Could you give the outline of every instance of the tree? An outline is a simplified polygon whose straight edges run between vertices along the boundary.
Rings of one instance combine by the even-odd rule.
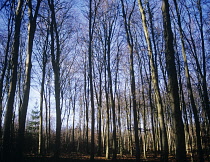
[[[93,56],[93,51],[92,46],[93,36],[95,23],[96,15],[99,3],[101,2],[99,1],[94,4],[94,9],[93,7],[92,0],[89,0],[89,13],[88,18],[89,16],[89,36],[88,53],[88,63],[89,67],[88,71],[89,71],[88,75],[89,75],[90,96],[91,110],[91,155],[90,160],[94,160],[94,154],[95,144],[94,140],[95,134],[94,136],[95,130],[94,132],[95,124],[95,113],[94,100],[93,77],[93,64],[92,60]]]
[[[203,101],[205,106],[205,110],[207,114],[209,122],[210,122],[210,108],[208,92],[207,88],[206,77],[207,76],[206,73],[206,54],[204,38],[203,24],[204,26],[203,19],[203,13],[202,9],[201,0],[197,0],[197,7],[199,12],[199,16],[200,22],[199,27],[201,39],[201,43],[202,47],[201,45],[202,57],[202,66],[203,74],[201,75],[202,79],[203,98]]]
[[[139,161],[140,159],[140,153],[139,140],[138,129],[137,112],[136,94],[135,78],[134,71],[134,65],[133,61],[134,47],[133,39],[131,33],[130,23],[131,16],[134,10],[135,4],[136,1],[133,2],[133,6],[131,11],[128,16],[126,14],[123,0],[121,0],[122,10],[122,11],[124,22],[125,29],[127,40],[128,45],[130,54],[129,57],[130,69],[130,82],[131,88],[132,104],[133,108],[134,124],[135,139],[136,153],[136,160]]]
[[[182,52],[184,62],[185,74],[187,82],[188,95],[189,95],[190,100],[194,117],[195,121],[196,128],[197,146],[198,153],[200,161],[204,161],[203,157],[203,153],[201,143],[200,128],[200,124],[199,120],[198,113],[195,102],[192,88],[188,65],[186,53],[184,38],[181,22],[180,13],[177,2],[178,1],[174,0],[175,8],[176,8],[176,12],[178,20],[179,31],[181,40]]]
[[[29,0],[28,3],[29,22],[28,27],[28,33],[27,52],[26,65],[25,78],[23,94],[23,100],[22,104],[20,108],[19,115],[19,120],[18,139],[18,148],[19,148],[17,152],[20,159],[22,158],[24,136],[25,126],[26,117],[28,105],[30,89],[31,77],[31,71],[32,65],[31,61],[33,45],[34,37],[36,29],[36,22],[40,5],[41,1],[42,0],[38,0],[36,6],[35,11],[33,16],[32,0]]]
[[[4,93],[3,95],[4,87],[4,81],[6,77],[6,73],[8,69],[9,59],[10,46],[12,38],[13,29],[14,25],[13,11],[9,10],[9,12],[7,16],[7,34],[6,39],[8,40],[2,40],[1,44],[2,48],[4,46],[6,46],[5,50],[3,50],[4,52],[4,60],[2,62],[1,72],[0,79],[0,139],[2,139],[2,126],[3,104],[3,99]],[[10,4],[8,5],[11,9],[12,6],[12,3],[8,3]],[[6,42],[6,44],[3,43]]]
[[[11,56],[12,76],[10,83],[10,87],[9,91],[7,104],[6,109],[6,114],[4,120],[4,124],[3,143],[3,161],[9,161],[11,158],[11,148],[12,144],[10,143],[11,139],[10,140],[11,134],[11,127],[13,114],[14,108],[14,101],[16,88],[17,78],[17,70],[18,62],[20,38],[20,31],[22,19],[22,11],[24,3],[24,1],[23,0],[19,0],[16,8],[15,17],[15,25],[13,42]]]
[[[93,36],[93,32],[92,15],[92,0],[89,0],[89,44],[88,53],[89,71],[88,76],[89,74],[90,89],[90,93],[91,109],[92,112],[91,117],[91,155],[90,160],[94,160],[94,149],[95,145],[94,140],[94,135],[95,131],[94,133],[95,121],[94,122],[95,118],[95,114],[94,101],[93,86],[92,71],[92,46]]]
[[[28,131],[38,135],[39,127],[40,124],[39,119],[39,113],[40,113],[38,109],[38,103],[37,100],[34,107],[35,108],[31,110],[31,121],[30,119],[27,125],[27,129]]]
[[[49,33],[49,29],[47,28],[46,40],[44,41],[43,50],[41,54],[44,55],[40,58],[42,58],[41,65],[39,66],[42,66],[42,77],[41,82],[40,99],[40,111],[39,118],[40,122],[39,127],[39,141],[38,154],[42,155],[43,151],[43,111],[44,95],[45,81],[46,73],[47,59],[48,61],[47,56],[48,58],[47,54],[48,48],[49,39],[48,41]],[[47,110],[46,112],[46,119],[47,117]],[[47,131],[47,127],[46,125],[46,129]],[[46,122],[47,124],[47,121]]]
[[[139,8],[141,13],[142,21],[145,37],[147,44],[148,53],[150,61],[151,73],[151,77],[153,86],[155,93],[155,102],[157,107],[158,113],[158,117],[160,126],[161,136],[161,140],[162,154],[161,154],[163,162],[164,161],[168,161],[168,142],[166,130],[164,118],[163,108],[162,101],[159,88],[157,70],[155,64],[153,53],[153,52],[150,35],[149,32],[146,21],[146,16],[145,11],[143,7],[142,2],[141,0],[138,0]],[[149,3],[148,1],[147,3]]]
[[[61,54],[60,47],[60,42],[57,24],[56,19],[55,11],[54,0],[48,0],[48,4],[50,9],[51,15],[50,29],[51,43],[51,58],[54,75],[55,96],[56,112],[56,136],[55,143],[54,156],[55,158],[59,158],[60,154],[61,138],[61,117],[60,98],[60,52]]]
[[[163,0],[162,3],[163,24],[164,31],[165,49],[165,54],[166,68],[168,76],[168,91],[170,99],[171,104],[170,105],[172,109],[172,115],[175,132],[176,155],[176,160],[179,161],[186,161],[186,153],[185,140],[184,127],[182,119],[182,114],[180,108],[180,103],[179,99],[177,75],[175,63],[175,54],[173,46],[173,35],[171,27],[171,23],[169,11],[169,5],[168,0]]]

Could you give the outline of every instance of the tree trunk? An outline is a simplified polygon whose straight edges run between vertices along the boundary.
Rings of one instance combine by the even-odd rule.
[[[182,53],[184,62],[185,74],[187,82],[188,95],[189,95],[190,100],[192,108],[195,121],[196,128],[197,148],[198,153],[200,162],[201,161],[204,161],[202,147],[201,142],[200,129],[200,125],[199,118],[195,102],[192,89],[191,84],[190,76],[188,66],[186,53],[184,39],[181,23],[180,13],[178,7],[178,5],[176,0],[174,0],[175,8],[176,8],[176,12],[178,19],[179,33],[180,33],[182,49]]]
[[[33,45],[33,42],[36,29],[36,21],[38,14],[39,9],[41,1],[42,0],[37,1],[37,3],[34,15],[33,17],[33,11],[32,4],[31,0],[29,0],[28,3],[29,20],[28,31],[27,54],[26,63],[25,78],[23,94],[23,101],[20,108],[19,116],[19,120],[18,139],[18,144],[17,142],[18,149],[17,153],[18,153],[19,158],[22,158],[24,142],[24,138],[25,124],[27,111],[29,98],[30,89],[31,77],[31,71],[32,65],[31,61]]]
[[[160,125],[161,137],[161,141],[162,141],[161,145],[162,147],[162,151],[161,155],[162,157],[162,161],[168,161],[168,142],[166,130],[164,116],[163,112],[163,108],[162,101],[159,88],[158,79],[157,70],[155,66],[154,58],[153,53],[151,41],[149,34],[148,28],[146,22],[146,15],[144,10],[142,4],[141,0],[138,0],[139,4],[139,7],[141,14],[143,26],[145,37],[147,44],[149,58],[150,62],[151,72],[152,82],[155,93],[155,100],[158,112],[158,117]]]
[[[13,26],[13,22],[12,15],[10,15],[8,19],[8,31],[6,47],[5,52],[4,60],[2,64],[3,64],[2,73],[1,71],[0,86],[0,140],[2,140],[2,122],[3,106],[3,94],[4,80],[7,68],[8,68],[8,59],[9,51],[11,40]]]
[[[127,39],[127,42],[129,47],[130,57],[129,55],[130,69],[130,82],[131,88],[132,104],[133,108],[134,124],[134,131],[136,151],[136,160],[139,161],[140,161],[140,150],[139,141],[138,128],[137,111],[136,94],[135,78],[134,71],[133,54],[134,53],[133,48],[133,41],[131,33],[129,23],[130,25],[130,19],[134,9],[135,4],[135,0],[133,6],[131,13],[130,11],[129,19],[127,21],[127,16],[126,14],[123,0],[121,0],[122,10],[123,17],[124,21],[125,30]]]
[[[111,44],[111,39],[110,41],[111,34],[110,29],[107,43],[108,46],[107,51],[107,62],[108,60],[107,67],[108,77],[109,89],[111,100],[112,113],[113,127],[113,155],[112,159],[115,160],[116,160],[116,153],[117,155],[116,151],[117,147],[116,132],[116,122],[115,107],[115,103],[112,87],[112,80],[110,64],[110,56],[111,50],[110,52]]]
[[[203,68],[202,83],[203,93],[203,97],[205,108],[206,113],[208,117],[209,122],[210,124],[210,108],[208,92],[206,78],[206,61],[205,44],[204,40],[203,23],[203,17],[201,4],[201,0],[197,0],[197,5],[199,12],[200,23],[199,27],[201,35],[202,53],[202,63],[203,67],[201,68]]]
[[[48,39],[49,33],[47,29],[47,31],[46,40],[44,45],[43,48],[42,65],[43,66],[42,69],[42,79],[41,84],[40,101],[40,115],[39,132],[39,139],[38,154],[42,155],[43,151],[43,107],[44,93],[45,79],[46,73],[47,57],[47,49]],[[46,110],[46,124],[47,122],[47,108]],[[46,131],[47,129],[47,124],[46,126]]]
[[[106,121],[106,159],[109,159],[110,157],[110,148],[109,150],[110,145],[109,138],[110,134],[109,136],[110,127],[109,122],[110,124],[109,120],[110,122],[109,117],[110,119],[109,110],[110,112],[109,104],[109,100],[108,89],[110,88],[106,87],[110,85],[109,84],[107,85],[106,70],[105,68],[105,87],[106,101],[106,105],[107,109],[106,112],[107,116]],[[104,61],[106,60],[106,56],[104,56]],[[105,53],[106,55],[106,52]]]
[[[50,29],[51,39],[51,57],[54,75],[55,96],[56,112],[56,134],[55,143],[54,156],[55,158],[59,158],[60,154],[60,149],[61,141],[60,136],[61,138],[61,118],[60,99],[60,42],[58,32],[57,24],[55,15],[54,0],[49,0],[48,3],[49,6],[51,11],[51,25]],[[56,41],[56,54],[55,51],[55,45],[54,38]],[[55,31],[55,35],[54,37],[54,33]]]
[[[10,86],[6,108],[6,112],[4,122],[3,141],[3,161],[10,161],[12,157],[11,152],[12,151],[11,148],[12,145],[11,140],[11,130],[12,120],[14,108],[14,101],[16,88],[17,80],[17,68],[18,64],[19,46],[20,30],[22,18],[22,10],[24,1],[23,0],[19,0],[16,10],[15,15],[15,22],[14,37],[14,41],[12,47],[11,57],[12,73],[11,77]]]
[[[94,149],[95,149],[94,137],[95,119],[95,115],[94,100],[93,87],[92,70],[92,43],[93,37],[92,16],[92,0],[89,0],[89,45],[88,52],[89,56],[88,54],[89,62],[89,74],[90,88],[90,92],[91,108],[91,120],[92,118],[91,123],[91,155],[90,160],[94,160],[94,151],[95,153]]]
[[[175,127],[175,134],[176,154],[176,160],[181,162],[182,161],[186,161],[186,155],[185,140],[184,127],[182,119],[182,114],[180,110],[180,105],[178,89],[179,89],[178,85],[176,68],[175,63],[175,54],[173,46],[173,35],[171,27],[171,23],[170,19],[169,8],[168,0],[163,0],[162,3],[163,24],[164,29],[165,49],[165,55],[166,67],[168,75],[168,87],[170,100],[171,104],[172,112],[173,124],[175,124],[174,129]]]
[[[101,156],[102,153],[100,152],[102,151],[101,146],[101,120],[102,116],[101,118],[102,112],[102,73],[99,69],[100,73],[99,71],[99,96],[98,111],[98,121],[99,119],[98,124],[99,124],[98,128],[99,126],[98,135],[98,156]]]

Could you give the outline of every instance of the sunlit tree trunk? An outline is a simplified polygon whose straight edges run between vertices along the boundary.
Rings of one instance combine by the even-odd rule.
[[[157,107],[158,113],[158,117],[160,125],[161,137],[162,154],[161,154],[163,162],[164,161],[168,161],[168,142],[166,130],[164,117],[162,101],[159,88],[158,80],[157,69],[156,70],[154,59],[152,46],[148,28],[146,22],[146,16],[141,0],[138,0],[139,6],[139,7],[141,14],[142,21],[145,37],[147,44],[149,59],[150,60],[151,74],[152,82],[155,93],[155,102]]]
[[[44,147],[43,142],[43,109],[44,97],[44,93],[45,81],[46,73],[47,57],[47,47],[48,41],[49,31],[47,30],[46,40],[43,47],[42,65],[42,79],[41,83],[40,100],[40,109],[39,122],[40,120],[39,125],[39,137],[38,154],[40,154],[40,156],[43,152],[43,145]],[[46,113],[47,115],[47,110]],[[46,121],[47,124],[47,119]],[[47,131],[47,126],[46,129]],[[45,117],[47,118],[47,116]]]
[[[105,87],[106,103],[106,108],[107,106],[106,113],[106,159],[109,159],[110,157],[110,141],[109,143],[110,136],[109,138],[110,134],[109,136],[110,132],[109,132],[110,130],[110,114],[109,116],[110,112],[109,97],[108,93],[109,95],[108,91],[109,87],[108,89],[109,84],[107,84],[106,69],[105,70]],[[105,58],[104,60],[106,60]],[[105,57],[106,59],[106,56]]]
[[[87,88],[89,84],[87,85],[87,81],[89,83],[87,77],[87,73],[86,58],[86,54],[85,56],[85,60],[84,65],[85,63],[84,68],[85,66],[84,73],[84,94],[85,106],[85,110],[86,114],[85,112],[86,122],[86,131],[85,129],[86,133],[86,152],[89,153],[89,139],[88,141],[89,137],[88,133],[89,129],[88,127],[89,123],[89,106],[88,101],[89,101],[88,99],[89,95],[89,91],[87,91]]]

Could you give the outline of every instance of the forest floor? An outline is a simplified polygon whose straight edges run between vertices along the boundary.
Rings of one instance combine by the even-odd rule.
[[[68,155],[60,155],[62,156],[58,159],[54,159],[53,157],[48,156],[43,157],[31,156],[27,156],[24,158],[24,162],[77,162],[90,161],[90,156],[88,155],[83,154],[79,153],[72,153]],[[124,155],[122,156],[118,155],[116,161],[119,162],[132,162],[136,161],[134,156],[128,156]],[[150,162],[156,162],[161,161],[160,158],[160,156],[154,157],[154,155],[152,154],[148,154],[146,159],[145,160],[142,156],[141,159],[141,161]],[[95,156],[94,161],[96,162],[100,162],[107,161],[105,162],[114,161],[111,158],[106,160],[105,155],[101,155],[103,156]],[[175,160],[174,156],[169,156],[169,161],[174,162],[175,162]]]
[[[77,162],[90,161],[90,155],[79,153],[73,152],[75,153],[65,154],[61,154],[60,158],[58,159],[54,159],[52,155],[45,156],[27,155],[25,157],[23,161],[24,162]],[[144,162],[161,162],[161,158],[159,153],[157,156],[154,156],[154,153],[147,153],[147,158],[145,159],[142,155],[141,157],[141,161]],[[135,156],[125,155],[122,156],[118,155],[117,156],[117,162],[135,162]],[[114,161],[110,158],[111,159],[106,159],[104,154],[101,156],[95,156],[94,159],[95,162],[109,162]],[[194,154],[188,154],[187,157],[187,161],[199,161],[198,157]],[[173,155],[169,155],[169,162],[175,162],[175,156]],[[210,155],[208,158],[205,156],[203,157],[206,159],[205,162],[209,162]],[[193,160],[192,158],[193,155]]]

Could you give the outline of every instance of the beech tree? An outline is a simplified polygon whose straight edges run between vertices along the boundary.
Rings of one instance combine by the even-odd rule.
[[[151,75],[152,82],[155,93],[155,101],[157,106],[159,123],[160,124],[161,138],[162,155],[163,161],[168,161],[168,142],[166,130],[164,119],[164,115],[163,110],[162,101],[159,88],[157,70],[155,64],[153,53],[153,52],[150,35],[149,36],[149,32],[146,21],[146,16],[145,11],[143,7],[142,2],[141,0],[138,0],[140,12],[141,12],[142,22],[145,36],[147,44],[149,59],[150,59]],[[148,1],[147,3],[149,3]]]
[[[12,144],[10,143],[11,141],[11,127],[13,114],[14,108],[14,102],[16,87],[17,79],[17,75],[18,59],[19,53],[20,35],[21,31],[20,31],[22,19],[22,13],[24,2],[23,0],[19,0],[16,8],[15,17],[15,25],[13,41],[12,49],[11,54],[12,76],[10,83],[10,87],[9,91],[7,104],[6,109],[6,114],[4,119],[4,123],[3,142],[3,161],[10,161],[12,157],[11,156],[10,154],[12,150],[11,149]]]
[[[35,11],[33,16],[32,0],[29,0],[28,3],[29,22],[28,27],[28,38],[27,51],[26,66],[26,70],[24,86],[23,95],[23,99],[22,104],[20,108],[19,115],[19,120],[18,139],[18,144],[17,144],[19,149],[18,153],[21,159],[22,157],[23,146],[24,136],[25,126],[26,116],[28,105],[30,88],[31,78],[31,71],[32,65],[31,61],[33,45],[34,37],[36,29],[36,22],[40,5],[41,1],[42,0],[38,0],[36,6]]]
[[[130,82],[131,88],[132,104],[133,108],[134,122],[135,142],[136,148],[136,160],[140,160],[140,154],[139,139],[138,126],[137,115],[137,111],[136,94],[135,78],[134,71],[134,65],[133,61],[134,49],[134,44],[131,32],[130,22],[131,16],[133,12],[135,5],[136,1],[133,2],[133,5],[130,13],[128,14],[130,15],[126,15],[125,8],[123,0],[121,0],[122,10],[123,17],[127,40],[128,45],[130,54],[129,60],[130,64]]]
[[[178,89],[178,85],[176,68],[175,63],[175,54],[173,44],[173,35],[171,27],[171,23],[169,11],[169,5],[168,0],[163,0],[162,3],[163,24],[164,29],[165,49],[165,56],[166,66],[168,77],[168,87],[169,91],[168,91],[170,99],[172,111],[172,115],[175,132],[176,155],[176,160],[179,161],[186,161],[186,153],[185,140],[184,127],[182,119],[182,114],[180,109],[180,105]]]

